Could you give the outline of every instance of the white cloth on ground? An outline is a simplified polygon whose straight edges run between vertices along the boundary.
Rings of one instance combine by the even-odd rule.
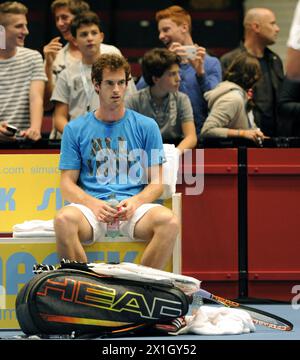
[[[13,237],[50,237],[55,236],[54,228],[53,219],[49,220],[36,220],[24,221],[23,223],[14,225],[13,228]]]
[[[179,334],[183,334],[188,333],[202,335],[232,335],[255,332],[255,327],[249,313],[244,310],[225,307],[208,306],[202,305],[198,310],[195,315],[189,316],[185,316],[187,326],[183,328],[179,331]]]
[[[160,197],[160,199],[168,199],[172,197],[172,195],[176,193],[177,174],[178,172],[179,166],[180,150],[177,149],[174,144],[163,144],[164,151],[166,160],[162,167],[163,175],[163,179],[164,189],[163,193]]]

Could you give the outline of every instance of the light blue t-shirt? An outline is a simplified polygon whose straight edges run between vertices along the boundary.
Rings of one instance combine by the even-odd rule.
[[[164,157],[162,140],[159,128],[155,121],[132,110],[126,109],[125,115],[116,122],[108,123],[95,118],[94,113],[90,112],[68,123],[64,129],[61,146],[60,165],[60,170],[80,170],[78,185],[86,192],[94,197],[106,200],[113,193],[119,201],[137,194],[147,185],[147,169],[154,165],[161,164],[165,161]]]

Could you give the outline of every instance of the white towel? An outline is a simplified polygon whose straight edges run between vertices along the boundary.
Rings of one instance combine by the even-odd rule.
[[[240,334],[253,332],[255,331],[255,327],[249,313],[244,310],[225,307],[206,306],[202,305],[198,310],[194,316],[185,316],[187,326],[181,329],[177,334],[182,334],[189,333],[201,335],[211,335]]]
[[[164,151],[166,159],[166,162],[164,163],[162,168],[163,172],[163,179],[164,189],[163,193],[160,197],[160,199],[167,199],[171,198],[173,194],[175,194],[176,190],[177,176],[179,166],[180,150],[177,149],[174,144],[163,144]]]
[[[48,237],[55,237],[55,232],[53,231],[30,231],[26,232],[13,232],[13,238],[28,238],[35,237],[33,238]]]
[[[13,237],[50,237],[55,236],[54,228],[53,219],[51,220],[34,220],[26,221],[20,224],[17,224],[13,226]]]

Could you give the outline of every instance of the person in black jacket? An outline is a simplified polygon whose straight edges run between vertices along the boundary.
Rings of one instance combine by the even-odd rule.
[[[279,135],[283,136],[292,137],[300,137],[300,82],[296,80],[285,78],[282,87],[280,94],[279,101],[278,111],[279,115]]]
[[[232,61],[241,52],[246,51],[258,58],[261,68],[263,76],[256,84],[253,89],[253,100],[255,104],[254,113],[254,117],[256,124],[266,136],[277,136],[278,116],[277,110],[278,98],[281,84],[284,77],[283,66],[282,62],[278,55],[271,51],[267,46],[274,44],[280,29],[277,25],[275,15],[271,10],[264,8],[252,8],[246,14],[244,20],[245,37],[244,41],[239,47],[224,55],[221,59],[222,68],[224,73]]]

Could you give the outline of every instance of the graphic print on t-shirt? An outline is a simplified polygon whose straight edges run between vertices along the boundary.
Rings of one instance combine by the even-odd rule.
[[[102,184],[126,184],[129,182],[134,184],[145,183],[145,180],[147,164],[145,156],[145,152],[141,149],[128,150],[127,141],[123,138],[118,136],[117,138],[104,137],[98,138],[93,138],[91,141],[91,146],[90,157],[87,162],[90,176],[96,176],[98,182]]]

